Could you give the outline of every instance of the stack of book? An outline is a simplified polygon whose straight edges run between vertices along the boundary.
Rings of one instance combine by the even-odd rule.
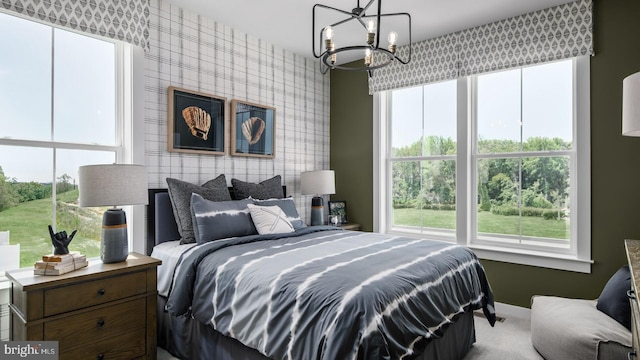
[[[41,261],[37,261],[34,265],[34,275],[59,275],[79,269],[87,266],[88,262],[85,255],[81,254],[77,251],[73,251],[68,254],[62,255],[54,255],[52,254],[43,256]]]

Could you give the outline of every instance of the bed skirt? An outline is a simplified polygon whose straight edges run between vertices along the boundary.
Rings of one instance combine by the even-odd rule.
[[[255,350],[247,347],[238,341],[223,335],[207,326],[188,316],[174,317],[165,311],[166,297],[158,296],[157,306],[158,318],[158,345],[176,357],[183,360],[191,359],[195,360],[200,359],[232,360],[237,359],[260,360],[271,360]],[[419,360],[451,360],[462,359],[469,350],[475,341],[475,333],[473,312],[469,311],[455,317],[445,332],[443,337],[429,343],[424,353],[419,356]]]

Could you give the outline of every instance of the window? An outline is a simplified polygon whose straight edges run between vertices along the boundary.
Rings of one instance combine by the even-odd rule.
[[[421,234],[470,246],[483,258],[585,272],[590,272],[590,210],[588,57],[566,60],[478,75],[466,78],[376,94],[380,147],[376,152],[381,161],[380,178],[376,180],[378,192],[377,215],[381,221],[379,231],[407,234]]]
[[[392,209],[389,214],[392,228],[407,232],[451,235],[455,229],[456,173],[456,81],[450,81],[426,86],[398,90],[391,93],[391,118],[392,124],[391,139]]]
[[[0,33],[13,35],[0,37],[0,53],[9,55],[0,57],[0,231],[10,231],[10,244],[20,244],[20,267],[29,267],[43,255],[52,251],[48,227],[50,223],[56,231],[78,231],[69,247],[92,257],[98,257],[102,214],[104,209],[78,208],[78,167],[87,164],[126,162],[125,155],[127,148],[123,142],[126,116],[123,85],[123,68],[128,65],[124,53],[128,46],[119,42],[107,41],[0,13]]]

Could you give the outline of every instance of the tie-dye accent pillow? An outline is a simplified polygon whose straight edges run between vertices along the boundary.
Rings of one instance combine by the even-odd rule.
[[[205,199],[200,195],[193,193],[191,199],[191,206],[195,236],[197,243],[200,244],[220,239],[258,234],[250,215],[247,205],[253,203],[249,199],[230,201],[210,201]]]

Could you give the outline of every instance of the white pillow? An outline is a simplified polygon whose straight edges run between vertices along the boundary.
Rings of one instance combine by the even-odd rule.
[[[247,204],[254,224],[259,234],[267,234],[290,233],[295,231],[294,227],[287,219],[287,217],[283,210],[278,206],[260,206],[252,204]]]

